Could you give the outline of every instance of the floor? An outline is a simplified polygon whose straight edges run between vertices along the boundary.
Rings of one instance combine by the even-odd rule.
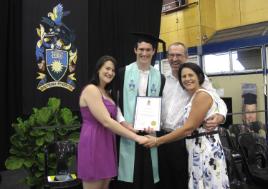
[[[23,181],[22,180],[27,174],[25,170],[18,170],[14,171],[4,171],[0,172],[1,178],[0,185],[0,189],[29,189],[31,188],[21,182]],[[230,188],[233,189],[262,189],[267,187],[260,187],[249,185],[244,186],[240,185],[242,186],[234,186]]]
[[[28,174],[23,170],[18,170],[16,171],[4,171],[0,172],[1,177],[0,188],[1,189],[28,189],[30,188],[26,185],[22,183],[22,179]]]
[[[24,170],[16,170],[14,171],[4,171],[0,172],[1,178],[0,185],[0,189],[30,189],[30,187],[23,183],[22,180],[27,176],[27,172]],[[77,188],[82,189],[82,185],[81,187],[74,187],[77,189]]]

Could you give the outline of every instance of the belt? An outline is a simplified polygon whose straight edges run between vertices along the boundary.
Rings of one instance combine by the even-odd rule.
[[[203,136],[211,135],[218,134],[218,131],[216,130],[217,131],[205,132],[198,133],[198,131],[195,132],[195,130],[192,134],[192,135],[186,137],[186,139],[190,139],[197,138]]]

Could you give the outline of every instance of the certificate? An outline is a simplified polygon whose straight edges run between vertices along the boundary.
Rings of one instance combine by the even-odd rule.
[[[134,129],[139,130],[144,130],[144,128],[149,128],[147,127],[153,128],[154,131],[158,131],[160,130],[161,112],[161,97],[153,97],[137,96],[136,103],[135,111],[134,124]]]

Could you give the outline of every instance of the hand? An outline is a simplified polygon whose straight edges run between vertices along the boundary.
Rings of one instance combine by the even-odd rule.
[[[155,132],[153,128],[151,127],[146,127],[148,128],[144,128],[144,132],[149,133],[147,134],[151,134]]]
[[[149,148],[156,147],[158,146],[157,139],[159,138],[150,135],[146,135],[147,139],[148,139],[146,143],[143,144],[144,146]]]
[[[144,144],[148,142],[148,138],[144,136],[138,135],[137,136],[135,140],[137,143],[141,144],[145,145]]]
[[[135,133],[139,132],[137,131],[139,130],[135,130],[133,127],[133,125],[125,121],[121,122],[120,123],[120,124],[129,130]]]
[[[223,123],[224,119],[224,116],[220,114],[215,114],[211,116],[206,120],[205,119],[205,124],[204,122],[205,128],[209,131],[211,131],[215,129],[219,124]]]

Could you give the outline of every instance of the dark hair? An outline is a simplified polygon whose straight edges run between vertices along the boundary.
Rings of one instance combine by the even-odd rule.
[[[111,82],[107,84],[105,88],[110,94],[115,103],[117,102],[117,94],[116,89],[117,89],[116,85],[117,69],[117,62],[115,58],[111,56],[107,55],[103,55],[105,56],[100,57],[97,62],[95,66],[95,69],[93,73],[92,77],[90,81],[90,84],[93,84],[97,86],[100,84],[99,75],[99,71],[102,67],[107,61],[111,61],[113,64],[115,68],[115,76]]]
[[[156,50],[157,46],[157,42],[153,42],[151,39],[143,38],[139,38],[135,44],[134,47],[136,50],[138,48],[138,44],[143,42],[148,43],[152,45],[152,48]]]
[[[204,73],[200,67],[199,65],[198,67],[198,65],[194,63],[189,62],[187,63],[183,63],[180,67],[178,71],[178,77],[180,84],[181,85],[183,89],[185,89],[182,83],[181,75],[183,68],[188,68],[192,70],[197,76],[199,81],[199,85],[202,85],[205,79]]]

